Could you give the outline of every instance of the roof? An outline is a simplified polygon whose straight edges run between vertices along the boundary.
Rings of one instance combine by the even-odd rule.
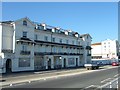
[[[10,24],[15,21],[3,21],[1,22],[0,23]]]
[[[93,38],[89,35],[91,34],[83,34],[79,36],[83,37],[86,36],[90,36],[91,38],[91,39]]]
[[[94,44],[90,44],[93,45],[101,45],[101,43],[92,43]]]
[[[16,22],[22,19],[26,20],[25,19],[31,23],[31,24],[35,26],[35,22],[34,24],[28,17],[26,17],[13,21]]]

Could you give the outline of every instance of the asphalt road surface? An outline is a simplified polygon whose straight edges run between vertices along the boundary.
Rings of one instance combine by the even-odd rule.
[[[93,85],[96,86],[98,86],[104,84],[100,82],[105,82],[105,80],[109,80],[115,77],[118,73],[118,67],[109,69],[104,70],[100,69],[99,70],[95,70],[95,72],[92,72],[78,75],[68,76],[55,78],[42,80],[43,81],[38,81],[31,83],[20,85],[8,87],[11,88],[87,88]]]

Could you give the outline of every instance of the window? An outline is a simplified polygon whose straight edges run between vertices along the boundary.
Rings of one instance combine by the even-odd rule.
[[[66,44],[69,44],[69,40],[66,40]]]
[[[35,36],[35,40],[37,40],[38,36],[37,38],[37,33]]]
[[[62,39],[60,39],[60,43],[62,43]]]
[[[24,20],[23,23],[24,26],[27,26],[27,21]]]
[[[88,40],[88,36],[87,34],[87,38]]]
[[[52,38],[52,42],[55,42],[55,38]]]
[[[55,53],[56,49],[55,45],[53,48],[53,52]]]
[[[48,37],[46,35],[44,38],[45,41],[48,41]]]
[[[68,65],[75,65],[74,58],[68,58]]]
[[[44,26],[40,26],[38,27],[40,30],[44,30]]]
[[[27,51],[27,45],[23,44],[25,45],[22,45],[22,51]]]
[[[25,37],[26,39],[27,35],[27,32],[24,31],[23,33],[23,37]]]
[[[73,46],[74,45],[74,41],[72,41]]]
[[[19,67],[30,67],[30,58],[19,58],[19,65],[18,63]]]
[[[58,48],[58,53],[61,53],[61,49],[63,48],[59,47]]]

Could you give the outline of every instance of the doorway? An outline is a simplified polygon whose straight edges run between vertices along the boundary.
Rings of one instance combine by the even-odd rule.
[[[78,67],[78,58],[76,58],[76,67]]]
[[[64,57],[64,68],[66,68],[66,59]]]
[[[11,59],[7,59],[6,62],[6,73],[11,73],[12,71],[12,63]]]
[[[48,68],[50,71],[51,67],[51,59],[49,59],[48,62]]]

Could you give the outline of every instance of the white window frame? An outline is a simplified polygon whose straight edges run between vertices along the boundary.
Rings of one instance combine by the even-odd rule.
[[[48,36],[45,36],[44,39],[46,41],[48,41]]]
[[[27,32],[25,31],[23,31],[23,37],[27,38]]]

